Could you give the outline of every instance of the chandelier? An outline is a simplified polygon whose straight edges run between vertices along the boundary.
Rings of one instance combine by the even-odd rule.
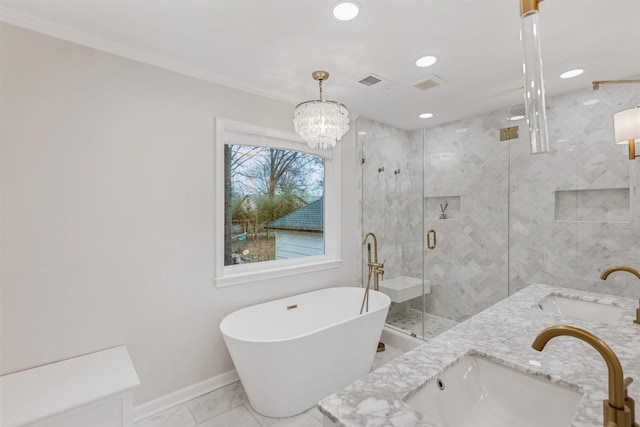
[[[338,102],[322,99],[322,85],[323,81],[328,79],[329,73],[325,71],[316,71],[312,73],[312,79],[319,81],[320,96],[319,100],[306,101],[299,104],[295,107],[293,121],[295,132],[312,148],[317,148],[328,149],[334,147],[337,141],[350,129],[349,124],[348,110],[346,106]]]

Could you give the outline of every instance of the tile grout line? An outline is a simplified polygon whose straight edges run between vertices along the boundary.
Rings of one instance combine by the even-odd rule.
[[[199,423],[198,422],[195,416],[192,412],[187,403],[194,399],[189,400],[189,401],[182,403],[186,408],[194,423],[194,427],[197,427]]]
[[[259,421],[261,420],[257,419],[255,415],[254,414],[255,409],[249,410],[249,408],[245,405],[249,404],[250,406],[248,399],[247,400],[243,405],[247,411],[257,423],[259,426],[264,427],[266,427]]]

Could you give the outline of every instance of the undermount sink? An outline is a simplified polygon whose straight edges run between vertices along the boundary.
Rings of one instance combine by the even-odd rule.
[[[477,354],[468,354],[446,369],[415,395],[408,398],[405,403],[445,427],[569,427],[582,396],[579,392],[557,384],[552,383],[540,377],[522,372]]]
[[[583,319],[588,320],[611,324],[616,324],[619,320],[622,312],[622,308],[614,305],[593,301],[589,301],[557,295],[549,295],[538,302],[538,306],[541,310]]]

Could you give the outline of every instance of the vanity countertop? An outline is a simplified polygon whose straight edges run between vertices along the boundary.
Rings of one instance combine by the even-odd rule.
[[[439,372],[469,352],[476,352],[500,360],[514,368],[546,378],[555,383],[565,383],[584,394],[572,423],[571,427],[602,427],[602,401],[608,398],[608,372],[604,360],[593,347],[577,339],[563,336],[552,339],[541,353],[531,348],[531,343],[540,331],[553,325],[570,325],[590,331],[608,344],[619,358],[626,377],[631,377],[635,380],[629,388],[629,395],[640,402],[640,326],[634,323],[637,300],[538,284],[533,284],[378,369],[319,402],[318,409],[338,426],[353,427],[357,426],[440,427],[438,423],[428,419],[403,402],[436,378]],[[540,310],[537,305],[538,301],[551,294],[618,305],[623,308],[619,324],[611,325],[564,316]],[[541,367],[531,366],[530,359],[541,363]],[[640,413],[637,402],[636,413]]]

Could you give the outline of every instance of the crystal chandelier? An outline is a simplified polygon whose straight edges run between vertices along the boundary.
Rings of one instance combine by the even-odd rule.
[[[322,82],[328,79],[329,73],[325,71],[316,71],[312,73],[313,79],[319,81],[320,95],[320,99],[300,103],[295,108],[293,121],[295,132],[312,148],[317,148],[328,149],[334,147],[337,141],[350,129],[349,124],[348,110],[346,106],[338,102],[322,99]]]

